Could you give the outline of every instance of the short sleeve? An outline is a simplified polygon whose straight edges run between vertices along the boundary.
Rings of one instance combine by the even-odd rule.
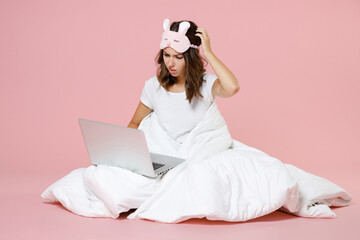
[[[206,85],[204,93],[207,100],[208,99],[211,103],[214,99],[212,95],[212,87],[215,81],[218,77],[215,75],[210,73],[206,73],[204,77],[204,80],[206,80]]]
[[[154,95],[155,91],[154,86],[154,80],[155,79],[151,78],[145,82],[145,85],[142,91],[141,97],[140,100],[143,104],[152,109],[154,109]]]

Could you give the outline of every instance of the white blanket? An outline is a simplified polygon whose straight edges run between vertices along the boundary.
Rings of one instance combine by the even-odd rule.
[[[284,211],[298,216],[311,217],[332,218],[336,216],[329,207],[334,206],[346,206],[351,202],[352,198],[350,194],[332,182],[304,171],[292,165],[283,163],[277,159],[257,149],[248,146],[231,138],[224,120],[214,102],[201,121],[190,133],[183,144],[179,144],[170,138],[159,124],[157,116],[154,112],[144,118],[139,127],[145,134],[150,151],[175,156],[186,158],[185,162],[172,169],[160,178],[152,179],[120,168],[107,166],[92,166],[75,170],[70,173],[47,188],[41,196],[45,202],[54,202],[59,201],[65,208],[79,215],[91,217],[109,217],[118,218],[119,214],[133,208],[138,209],[127,217],[131,219],[147,219],[159,222],[176,223],[192,218],[206,218],[210,220],[239,221],[244,221],[262,216],[277,210]]]

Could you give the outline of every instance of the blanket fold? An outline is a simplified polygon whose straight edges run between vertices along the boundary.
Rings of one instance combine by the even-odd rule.
[[[124,169],[108,166],[94,166],[75,170],[46,189],[41,196],[45,202],[52,202],[59,201],[66,208],[79,215],[93,217],[108,217],[117,218],[121,213],[136,207],[136,211],[129,215],[127,219],[146,219],[158,222],[173,223],[184,221],[191,218],[206,218],[210,220],[239,221],[245,221],[265,215],[277,210],[304,217],[311,217],[332,218],[336,216],[329,207],[349,205],[352,199],[351,195],[335,184],[327,180],[304,171],[290,164],[284,164],[279,160],[259,150],[232,139],[225,122],[214,101],[200,122],[190,133],[181,145],[169,137],[159,124],[157,114],[153,112],[143,119],[139,127],[144,132],[150,151],[182,158],[188,160],[166,173],[161,178],[151,179]]]

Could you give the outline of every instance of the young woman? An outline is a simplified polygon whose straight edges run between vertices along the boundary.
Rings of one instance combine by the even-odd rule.
[[[239,84],[237,79],[234,75],[215,55],[211,49],[210,42],[210,38],[205,28],[198,27],[193,21],[180,21],[174,22],[170,25],[169,19],[165,19],[163,24],[164,30],[160,46],[160,50],[156,58],[158,65],[157,74],[146,82],[141,97],[140,101],[128,127],[134,128],[138,128],[140,123],[151,111],[155,111],[159,117],[159,121],[161,125],[172,138],[181,144],[193,127],[198,123],[214,99],[217,97],[227,98],[232,96],[239,91]],[[205,73],[203,60],[210,63],[216,75]],[[202,58],[199,52],[200,44],[202,44],[203,54],[206,59]]]
[[[192,218],[206,218],[210,220],[245,221],[279,210],[305,217],[331,218],[337,216],[326,206],[347,206],[353,198],[346,191],[325,179],[308,173],[290,164],[284,164],[279,160],[259,150],[232,139],[225,122],[214,102],[215,97],[229,98],[239,91],[238,81],[228,68],[211,51],[209,36],[204,28],[199,28],[191,21],[174,22],[170,28],[169,19],[165,19],[159,55],[157,57],[158,68],[157,75],[146,81],[138,107],[128,127],[143,129],[150,141],[146,141],[153,150],[162,154],[173,155],[187,160],[159,178],[149,178],[120,167],[100,165],[75,170],[47,188],[41,195],[45,202],[60,202],[69,210],[80,215],[92,217],[109,217],[118,218],[120,213],[133,209],[138,209],[126,218],[131,219],[145,219],[167,223],[176,223]],[[210,63],[216,74],[205,73],[203,62],[198,49],[201,43],[206,60]],[[142,121],[151,111],[155,112],[143,122]]]

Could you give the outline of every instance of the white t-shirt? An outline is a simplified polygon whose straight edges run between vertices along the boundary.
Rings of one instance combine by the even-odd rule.
[[[217,76],[206,72],[203,78],[205,81],[200,88],[200,92],[204,98],[193,97],[191,104],[186,98],[186,92],[174,93],[168,91],[161,86],[156,76],[153,77],[146,81],[141,96],[141,102],[145,105],[153,110],[158,115],[159,123],[168,134],[171,137],[177,142],[182,143],[193,128],[198,124],[210,105],[214,101],[211,90],[214,82],[217,78]]]

